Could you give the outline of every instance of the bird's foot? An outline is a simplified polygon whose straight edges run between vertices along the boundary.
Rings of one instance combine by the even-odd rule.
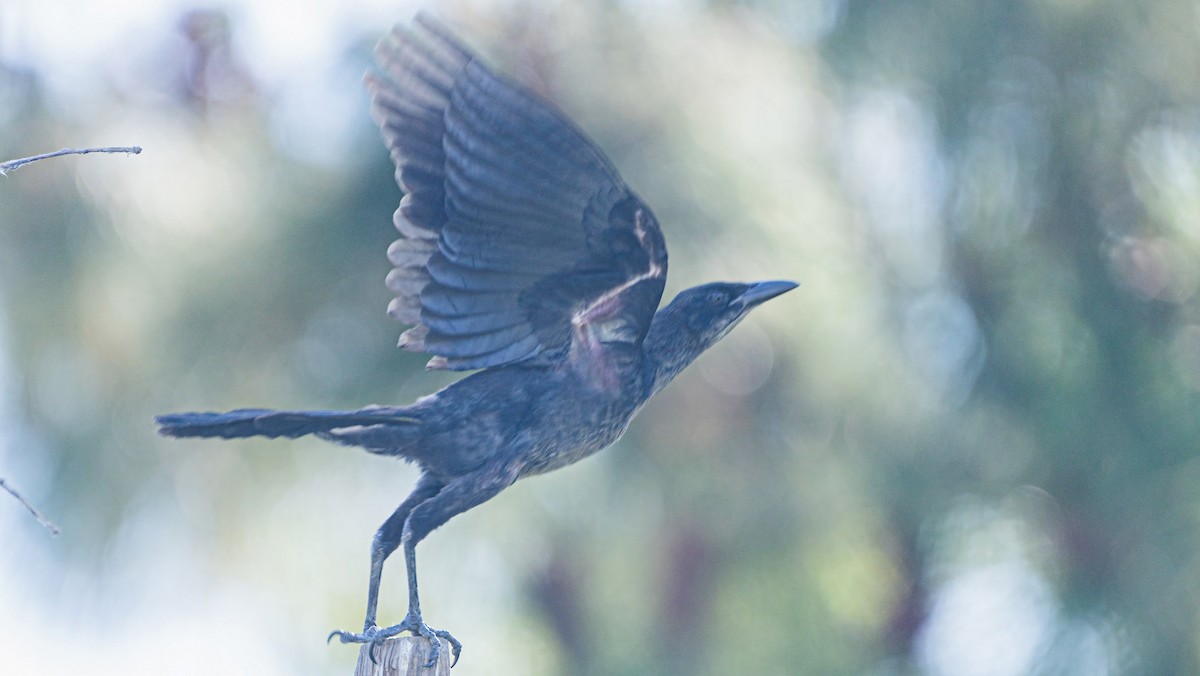
[[[423,668],[432,668],[440,657],[441,647],[440,639],[445,638],[451,645],[453,659],[451,667],[456,665],[462,650],[462,644],[446,630],[433,629],[423,622],[420,617],[409,614],[401,623],[383,628],[372,626],[365,628],[362,633],[355,633],[339,630],[333,631],[326,640],[331,640],[336,636],[341,643],[370,643],[370,660],[375,663],[375,649],[387,639],[407,631],[430,640],[431,645],[430,656]]]

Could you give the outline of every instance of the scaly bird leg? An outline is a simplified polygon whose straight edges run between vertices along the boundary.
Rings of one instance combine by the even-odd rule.
[[[413,630],[418,636],[422,633],[404,625],[408,622],[408,618],[393,631],[391,626],[386,632],[376,625],[378,596],[383,565],[385,561],[401,542],[405,523],[409,515],[417,505],[435,496],[444,486],[441,482],[426,474],[421,477],[413,491],[380,528],[374,538],[371,551],[371,564],[366,614],[362,634],[338,630],[329,634],[329,641],[336,635],[342,643],[371,643],[370,659],[375,662],[375,648],[387,638],[407,630]],[[409,571],[415,569],[415,556],[408,556],[406,547],[406,559],[410,560]],[[413,592],[413,573],[410,572],[410,615]]]
[[[513,483],[519,475],[520,465],[514,462],[504,463],[496,462],[456,478],[437,489],[431,496],[418,502],[412,507],[404,520],[403,533],[400,540],[404,547],[409,585],[409,611],[402,623],[382,629],[372,627],[361,634],[335,632],[329,637],[338,636],[343,643],[356,642],[377,644],[389,637],[408,630],[432,641],[430,661],[426,664],[427,668],[434,665],[440,652],[440,643],[436,638],[445,638],[451,643],[455,664],[461,652],[461,643],[446,631],[432,629],[422,621],[416,574],[415,547],[425,537],[452,517],[488,500]],[[399,508],[385,526],[398,519]],[[367,620],[373,625],[374,618],[369,607]],[[424,478],[410,499],[420,492],[424,483]]]
[[[420,609],[415,560],[415,544],[412,540],[410,532],[407,528],[403,539],[409,586],[409,607],[405,618],[398,624],[384,628],[376,627],[372,618],[368,617],[369,626],[360,634],[342,631],[334,631],[330,636],[330,640],[336,635],[342,643],[370,643],[371,658],[373,662],[375,648],[385,640],[391,637],[407,631],[430,640],[430,656],[424,668],[432,668],[438,660],[441,650],[440,638],[445,638],[451,645],[453,656],[452,667],[457,663],[463,646],[449,631],[433,629],[423,621]]]

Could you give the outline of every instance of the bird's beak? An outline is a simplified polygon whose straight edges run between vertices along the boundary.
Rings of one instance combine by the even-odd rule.
[[[755,306],[789,291],[799,286],[799,284],[791,281],[766,281],[753,284],[742,294],[733,301],[748,308]]]

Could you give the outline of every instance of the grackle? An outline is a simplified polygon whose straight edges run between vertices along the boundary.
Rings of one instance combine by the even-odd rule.
[[[645,402],[761,303],[797,287],[794,282],[712,283],[688,289],[658,311],[667,271],[667,249],[658,222],[597,147],[553,105],[490,70],[444,26],[422,13],[409,27],[397,27],[376,49],[380,72],[366,75],[373,113],[392,156],[404,195],[393,221],[402,237],[390,246],[387,285],[395,294],[388,314],[413,326],[401,335],[401,348],[432,354],[428,368],[478,371],[405,407],[373,406],[353,411],[285,411],[246,409],[222,413],[177,413],[157,417],[160,433],[173,437],[297,437],[308,435],[417,463],[421,473],[413,491],[381,526],[372,543],[366,616],[362,633],[334,631],[342,642],[378,643],[405,630],[432,640],[430,666],[439,658],[439,636],[450,641],[456,662],[462,646],[448,631],[431,629],[423,620],[418,597],[415,546],[452,517],[489,500],[517,480],[576,462],[616,442]],[[404,548],[409,594],[407,614],[399,624],[380,629],[375,620],[383,562],[399,547]]]

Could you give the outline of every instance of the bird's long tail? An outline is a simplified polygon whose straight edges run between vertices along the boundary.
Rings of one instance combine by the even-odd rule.
[[[418,419],[400,414],[395,409],[377,408],[358,411],[279,411],[267,409],[242,409],[223,413],[201,412],[175,413],[156,417],[160,435],[176,437],[218,437],[226,439],[255,436],[294,438],[349,427],[379,425],[409,425],[419,423]]]

